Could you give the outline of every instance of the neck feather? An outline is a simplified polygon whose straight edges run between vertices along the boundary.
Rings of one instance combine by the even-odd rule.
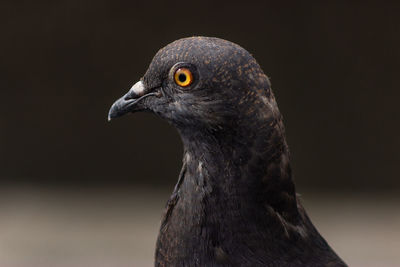
[[[181,132],[185,152],[184,161],[185,174],[178,189],[181,195],[185,194],[198,200],[206,199],[206,203],[212,203],[213,207],[226,209],[226,201],[236,205],[240,205],[244,208],[248,205],[256,210],[263,211],[256,205],[260,205],[270,208],[279,213],[286,219],[291,220],[297,217],[297,205],[294,185],[292,181],[291,169],[289,161],[289,152],[286,142],[281,118],[274,118],[267,121],[258,121],[245,128],[237,127],[233,130],[219,131],[211,133],[197,130],[196,134]]]

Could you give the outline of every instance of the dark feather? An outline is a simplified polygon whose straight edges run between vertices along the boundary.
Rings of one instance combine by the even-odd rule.
[[[178,129],[184,144],[183,168],[174,192],[168,202],[158,238],[156,252],[156,266],[346,266],[320,235],[310,221],[296,196],[290,165],[290,156],[285,137],[284,125],[268,79],[255,60],[247,51],[235,44],[216,38],[194,37],[175,41],[159,51],[154,58],[142,80],[145,87],[162,91],[162,97],[148,97],[142,100],[141,109],[149,110],[166,119]],[[181,61],[192,68],[195,80],[191,88],[181,88],[171,81],[172,67]]]

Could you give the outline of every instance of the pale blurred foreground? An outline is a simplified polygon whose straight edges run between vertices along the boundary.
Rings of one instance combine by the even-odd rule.
[[[169,191],[147,188],[79,188],[75,188],[14,186],[0,188],[0,267],[112,267],[153,266],[153,253],[160,220],[164,205],[169,195]],[[342,258],[351,266],[361,267],[376,266],[400,266],[400,197],[382,196],[363,196],[317,195],[313,192],[303,193],[302,198],[309,215],[321,233]]]

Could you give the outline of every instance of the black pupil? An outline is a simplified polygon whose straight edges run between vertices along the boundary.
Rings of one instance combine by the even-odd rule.
[[[188,77],[184,74],[183,73],[179,74],[178,78],[180,82],[185,82],[187,78]]]

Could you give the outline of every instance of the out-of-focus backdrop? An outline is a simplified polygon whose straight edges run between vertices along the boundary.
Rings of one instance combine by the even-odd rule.
[[[110,105],[130,88],[144,73],[157,50],[175,39],[196,35],[215,36],[236,42],[251,52],[271,79],[273,88],[285,120],[296,185],[313,222],[342,258],[351,266],[398,266],[400,262],[400,181],[399,177],[400,149],[400,4],[395,2],[367,1],[357,3],[352,1],[321,2],[253,1],[121,1],[101,0],[93,1],[62,0],[58,1],[0,1],[0,263],[0,267],[151,266],[156,237],[163,208],[177,178],[181,164],[182,146],[175,130],[165,122],[151,114],[136,114],[107,123],[106,118]]]

